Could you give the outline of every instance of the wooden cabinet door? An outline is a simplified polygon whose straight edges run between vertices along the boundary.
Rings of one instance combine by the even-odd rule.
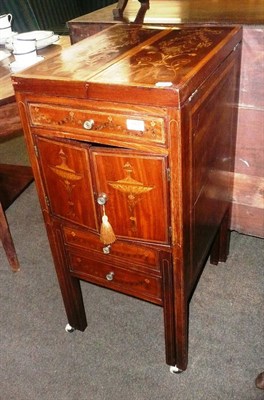
[[[51,214],[73,222],[91,229],[97,229],[97,220],[95,214],[95,205],[90,172],[90,167],[88,146],[79,143],[75,141],[60,141],[52,140],[41,137],[36,137],[36,143],[38,154],[38,158],[45,190],[49,205]]]
[[[151,155],[136,151],[121,149],[108,149],[101,147],[90,147],[94,183],[97,194],[105,193],[108,199],[105,205],[105,212],[116,235],[121,237],[161,243],[168,243],[169,238],[168,215],[168,203],[167,162],[167,158],[163,156]],[[102,206],[98,206],[98,215],[102,215],[103,211]]]

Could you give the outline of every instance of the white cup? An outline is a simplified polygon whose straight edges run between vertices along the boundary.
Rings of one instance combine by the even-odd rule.
[[[36,40],[24,40],[14,37],[13,42],[13,50],[15,54],[23,54],[32,52],[36,51]]]
[[[32,62],[34,62],[37,57],[37,53],[36,50],[33,50],[33,51],[25,53],[13,53],[15,58],[15,61],[19,64],[28,64]]]
[[[12,18],[12,14],[2,14],[4,15],[0,15],[0,29],[3,29],[11,27]]]
[[[35,61],[36,57],[37,57],[36,46],[36,40],[22,40],[18,38],[14,37],[13,42],[13,52],[15,59],[16,62],[20,64],[27,64]]]

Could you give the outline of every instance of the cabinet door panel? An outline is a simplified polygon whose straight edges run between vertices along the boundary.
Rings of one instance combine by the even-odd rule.
[[[166,157],[151,155],[120,149],[107,149],[91,148],[95,184],[98,195],[103,192],[107,194],[108,200],[105,206],[105,211],[116,235],[124,237],[163,243],[168,243],[168,216],[167,159]],[[101,216],[103,211],[101,206],[101,212]]]
[[[37,136],[36,142],[38,150],[38,157],[42,173],[50,208],[52,214],[63,218],[92,229],[96,229],[95,209],[93,192],[91,183],[89,153],[87,146],[82,146],[76,142],[72,142],[49,140]]]

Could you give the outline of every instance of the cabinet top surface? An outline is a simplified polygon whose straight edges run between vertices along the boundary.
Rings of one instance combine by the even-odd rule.
[[[147,27],[121,24],[113,26],[72,46],[61,53],[13,76],[14,87],[16,91],[30,90],[32,92],[40,91],[48,94],[55,93],[72,97],[73,93],[77,97],[104,99],[104,90],[111,90],[113,99],[117,96],[120,100],[120,90],[123,92],[128,87],[136,92],[138,89],[157,90],[176,95],[183,90],[187,95],[192,93],[193,88],[191,83],[195,80],[196,87],[211,74],[241,40],[241,29],[237,27],[201,27],[175,28]]]
[[[209,24],[207,23],[225,24],[264,25],[264,4],[263,0],[209,0],[150,0],[149,8],[146,12],[144,19],[144,23],[149,24],[159,24],[164,23],[171,24],[184,23],[188,24],[192,23]],[[76,18],[69,22],[70,24],[87,23],[93,24],[96,23],[116,23],[113,17],[113,10],[117,5],[113,4]],[[138,0],[129,0],[124,11],[124,19],[129,22],[133,22],[141,5]]]

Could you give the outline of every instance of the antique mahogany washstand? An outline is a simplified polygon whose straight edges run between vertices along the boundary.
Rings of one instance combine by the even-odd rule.
[[[184,27],[167,29],[119,23],[90,38],[85,39],[56,55],[12,77],[39,198],[69,324],[75,329],[83,331],[87,323],[80,285],[81,280],[163,306],[166,360],[173,372],[186,370],[188,358],[188,310],[191,297],[208,256],[213,264],[226,260],[228,253],[237,116],[237,107],[240,67],[242,31],[239,27]]]

